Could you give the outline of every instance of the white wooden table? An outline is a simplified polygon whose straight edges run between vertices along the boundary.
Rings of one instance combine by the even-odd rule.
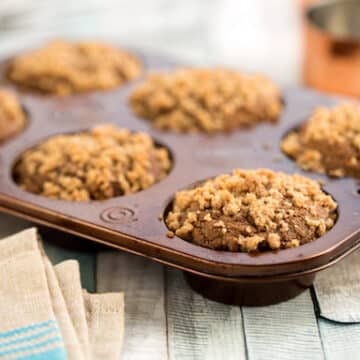
[[[161,266],[144,259],[123,253],[103,253],[98,255],[97,272],[97,287],[98,291],[124,290],[126,295],[126,334],[123,358],[128,359],[280,359],[360,359],[360,258],[360,252],[319,276],[316,286],[316,291],[312,288],[294,299],[284,303],[263,307],[243,307],[223,305],[206,299],[191,290],[185,282],[181,272]]]
[[[280,304],[263,307],[242,307],[225,305],[208,300],[191,290],[185,281],[181,272],[130,254],[111,251],[96,253],[97,252],[76,251],[53,244],[50,234],[44,239],[46,252],[54,263],[71,258],[80,260],[83,285],[90,291],[124,291],[126,315],[123,359],[137,360],[148,359],[169,360],[196,359],[253,360],[282,359],[286,360],[321,359],[337,360],[348,359],[360,359],[360,251],[354,254],[337,265],[318,276],[315,287],[308,290],[296,298]],[[0,215],[0,238],[33,225],[6,215]]]

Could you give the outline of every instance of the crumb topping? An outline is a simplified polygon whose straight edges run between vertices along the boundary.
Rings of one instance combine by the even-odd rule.
[[[241,127],[253,125],[261,121],[276,122],[282,108],[280,89],[269,79],[260,75],[246,75],[232,70],[220,69],[190,69],[178,69],[172,72],[154,73],[147,78],[144,83],[135,89],[130,98],[131,106],[136,114],[151,121],[155,127],[164,130],[169,130],[179,132],[205,132],[228,131]]]
[[[25,126],[26,122],[26,116],[17,97],[12,93],[6,90],[0,89],[0,143],[17,134],[22,131]]]
[[[247,252],[273,250],[295,247],[314,240],[323,235],[332,228],[336,220],[336,204],[332,197],[323,192],[318,182],[298,175],[290,175],[265,169],[251,171],[237,169],[230,175],[221,175],[194,188],[176,193],[172,208],[165,220],[169,230],[174,232],[178,236],[199,245],[218,250],[240,251]]]
[[[171,162],[169,154],[165,148],[156,146],[150,136],[144,133],[132,133],[126,129],[118,128],[114,125],[100,125],[87,132],[55,136],[23,154],[14,169],[14,178],[21,187],[27,191],[55,199],[78,201],[89,200],[103,200],[140,191],[148,188],[165,177],[171,168]]]
[[[104,90],[118,87],[129,81],[134,79],[140,75],[142,68],[139,61],[132,55],[122,50],[114,48],[105,44],[93,42],[87,42],[71,43],[64,41],[54,41],[44,47],[16,57],[11,64],[8,73],[8,77],[14,82],[26,88],[46,93],[58,95],[67,95],[97,90]]]
[[[294,131],[285,137],[281,145],[282,149],[286,154],[295,159],[298,164],[304,169],[327,174],[334,177],[352,176],[360,179],[360,103],[345,103],[332,108],[321,107],[315,110],[307,122],[301,127],[299,131]]]

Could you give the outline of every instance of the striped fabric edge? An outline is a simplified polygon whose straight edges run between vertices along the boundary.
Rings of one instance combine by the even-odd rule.
[[[0,360],[27,359],[48,359],[63,360],[67,358],[61,333],[56,321],[54,320],[49,320],[47,321],[15,329],[0,333]]]
[[[3,339],[7,339],[18,336],[22,336],[24,334],[46,328],[50,328],[50,327],[54,328],[58,328],[58,326],[56,320],[50,319],[50,320],[18,328],[3,332],[0,333],[0,342],[4,341],[3,340]]]

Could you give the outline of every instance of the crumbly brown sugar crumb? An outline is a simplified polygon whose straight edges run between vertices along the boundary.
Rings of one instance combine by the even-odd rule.
[[[0,143],[17,134],[22,131],[25,126],[26,122],[26,116],[17,97],[12,93],[6,90],[0,89]]]
[[[122,50],[114,48],[106,44],[91,42],[70,43],[65,41],[54,41],[44,47],[16,57],[11,64],[8,73],[8,77],[14,82],[26,88],[46,93],[60,95],[67,95],[97,90],[103,90],[110,89],[121,86],[125,83],[138,77],[143,69],[140,63],[134,56]]]
[[[294,131],[286,136],[281,145],[283,152],[295,159],[298,164],[304,169],[327,174],[334,177],[352,176],[360,179],[360,103],[348,103],[346,104],[341,104],[333,108],[320,107],[316,109],[308,120],[298,131]]]
[[[280,89],[269,79],[260,75],[246,75],[232,70],[220,69],[200,69],[188,68],[150,75],[143,84],[134,90],[130,100],[134,112],[140,116],[151,121],[155,127],[164,130],[170,130],[178,132],[205,132],[228,131],[241,127],[253,125],[261,121],[276,122],[282,108]]]
[[[245,252],[274,250],[295,247],[314,240],[323,235],[332,228],[336,220],[336,203],[331,197],[322,191],[318,182],[298,175],[290,175],[265,169],[250,171],[235,169],[231,175],[221,175],[194,188],[176,193],[175,199],[171,210],[166,217],[166,223],[169,229],[178,236],[199,245],[219,250],[241,251]]]
[[[78,201],[87,200],[101,200],[136,192],[146,189],[165,177],[171,168],[171,162],[168,151],[162,147],[157,147],[150,136],[144,133],[132,133],[126,129],[118,128],[114,125],[102,125],[83,133],[55,136],[34,148],[27,151],[22,155],[14,170],[14,178],[21,187],[30,192],[55,199]]]

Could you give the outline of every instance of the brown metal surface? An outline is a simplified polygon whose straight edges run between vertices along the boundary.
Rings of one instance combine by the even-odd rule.
[[[303,76],[305,84],[311,87],[330,92],[339,93],[360,97],[360,0],[335,0],[331,1],[312,2],[316,3],[305,10],[305,25],[304,58]]]
[[[188,273],[184,273],[185,277],[192,289],[198,292],[209,299],[227,304],[249,306],[263,306],[277,303],[285,301],[295,297],[312,285],[315,275],[307,275],[290,280],[286,280],[274,282],[260,283],[252,283],[240,282],[235,284],[230,282],[206,278]]]
[[[218,280],[240,283],[260,284],[299,279],[327,266],[357,247],[360,241],[360,197],[356,181],[348,178],[335,180],[316,174],[302,172],[293,162],[282,154],[279,147],[280,141],[284,134],[307,118],[315,106],[336,104],[337,99],[303,89],[284,89],[285,108],[277,125],[261,124],[253,129],[239,130],[229,134],[208,135],[204,134],[182,135],[161,132],[154,129],[145,121],[136,117],[128,106],[127,99],[135,83],[113,91],[63,98],[47,97],[20,92],[23,103],[29,115],[29,124],[23,133],[0,146],[0,210],[119,249],[135,253],[195,274]],[[326,181],[325,190],[335,198],[339,205],[339,218],[334,228],[321,238],[298,248],[283,250],[276,253],[270,252],[255,256],[246,254],[212,250],[195,245],[176,237],[172,239],[166,237],[167,227],[158,218],[165,210],[175,192],[196,182],[223,173],[227,173],[236,167],[248,169],[268,168],[289,173],[297,172],[307,176]],[[23,191],[13,182],[11,174],[13,164],[22,152],[52,135],[80,131],[104,122],[112,122],[129,129],[146,131],[158,142],[168,147],[173,156],[174,166],[167,178],[145,191],[104,201],[82,202],[71,202],[52,200]],[[144,56],[147,69],[163,69],[173,66],[160,58]],[[286,284],[279,293],[285,299],[295,292],[285,293]]]

